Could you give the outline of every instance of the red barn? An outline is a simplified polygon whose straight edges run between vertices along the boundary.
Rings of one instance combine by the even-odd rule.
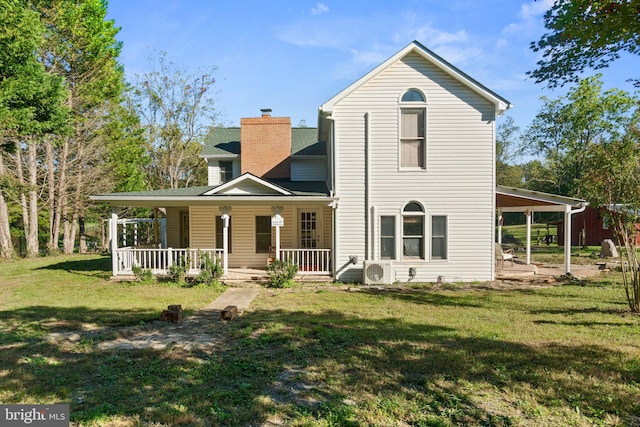
[[[606,224],[602,215],[602,208],[598,209],[587,207],[583,212],[575,214],[572,219],[572,229],[571,244],[574,246],[586,245],[591,246],[600,246],[603,240],[608,239],[612,239],[617,243],[616,239],[613,239],[613,228]],[[557,231],[558,245],[564,245],[564,220],[556,221],[557,227]],[[640,244],[640,232],[636,237],[637,243]]]

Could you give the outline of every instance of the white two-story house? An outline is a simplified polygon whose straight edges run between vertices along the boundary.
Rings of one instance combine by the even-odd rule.
[[[208,187],[97,195],[94,200],[109,202],[114,208],[112,219],[117,220],[117,208],[123,206],[158,207],[166,214],[166,247],[150,250],[112,246],[114,274],[128,274],[133,263],[161,272],[186,251],[208,251],[221,260],[226,270],[237,268],[262,268],[273,258],[298,263],[301,273],[330,274],[335,280],[380,283],[415,281],[491,280],[494,276],[494,235],[496,212],[495,151],[495,118],[510,107],[510,103],[415,41],[319,107],[318,128],[292,128],[289,117],[273,117],[268,109],[259,117],[241,119],[240,128],[215,128],[201,155],[208,163]]]

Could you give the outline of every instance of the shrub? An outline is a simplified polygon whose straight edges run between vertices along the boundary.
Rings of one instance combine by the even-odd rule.
[[[154,282],[154,278],[152,273],[151,270],[147,269],[143,269],[143,268],[137,265],[133,265],[132,268],[133,273],[136,279],[140,282],[144,284],[150,284]]]
[[[223,272],[222,266],[216,257],[213,261],[208,253],[199,253],[201,261],[200,266],[200,272],[194,280],[196,284],[214,285],[218,285],[219,283],[218,279],[222,276]]]
[[[293,286],[293,279],[298,271],[298,266],[292,263],[277,260],[266,267],[269,278],[267,286],[274,288],[283,288]]]
[[[176,263],[172,264],[169,269],[168,274],[170,280],[181,284],[186,282],[186,266],[189,261],[183,256],[181,256]]]

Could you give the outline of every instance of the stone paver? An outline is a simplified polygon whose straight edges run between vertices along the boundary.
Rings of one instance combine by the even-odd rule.
[[[214,301],[186,318],[179,324],[175,324],[157,321],[147,325],[127,328],[111,329],[91,331],[86,333],[75,331],[49,334],[48,338],[53,341],[59,341],[78,342],[84,337],[98,336],[102,333],[117,333],[118,338],[99,342],[96,347],[101,350],[162,349],[169,347],[189,351],[195,349],[212,351],[224,338],[224,334],[221,328],[220,311],[229,305],[237,306],[239,316],[248,308],[252,300],[259,294],[260,290],[253,288],[229,288]]]

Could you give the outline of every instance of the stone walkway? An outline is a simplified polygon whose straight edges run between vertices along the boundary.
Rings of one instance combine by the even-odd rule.
[[[239,316],[246,310],[254,298],[259,294],[260,290],[253,288],[229,288],[215,300],[203,308],[195,312],[178,324],[157,321],[146,325],[124,328],[109,328],[109,330],[97,330],[85,332],[70,332],[49,334],[49,339],[53,341],[65,341],[76,342],[82,339],[112,333],[116,334],[117,338],[99,342],[95,347],[100,350],[163,349],[168,347],[187,350],[198,349],[211,351],[225,338],[221,328],[220,313],[227,305],[233,305],[237,307]]]

